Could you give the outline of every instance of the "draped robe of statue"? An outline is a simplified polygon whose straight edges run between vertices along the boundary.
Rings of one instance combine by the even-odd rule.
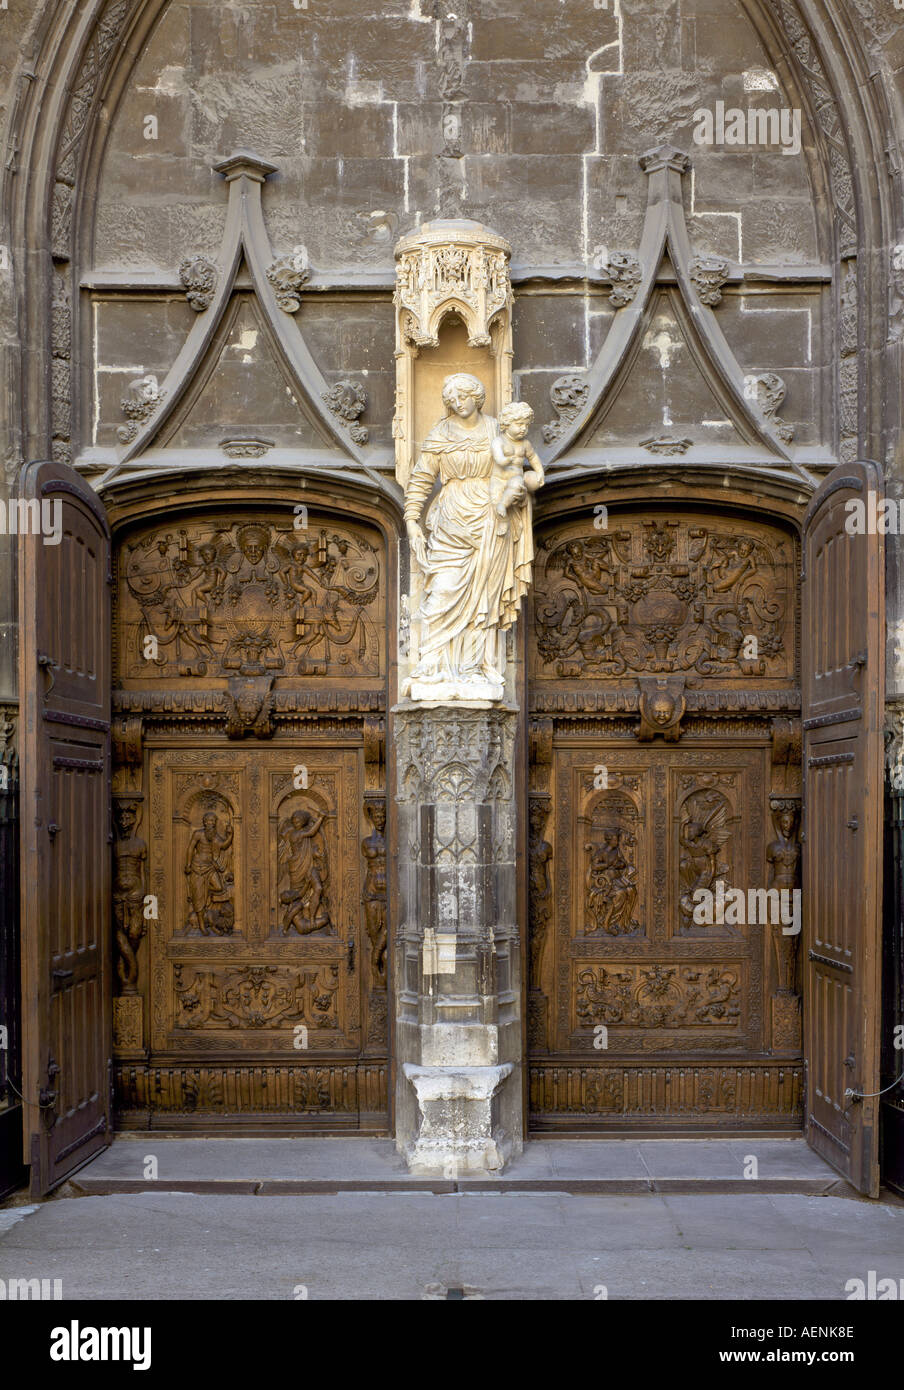
[[[454,414],[443,418],[432,430],[411,473],[405,496],[405,519],[417,521],[438,477],[442,488],[429,507],[425,521],[428,565],[421,604],[414,617],[420,621],[419,659],[407,686],[412,699],[502,699],[504,694],[504,633],[515,621],[522,598],[530,584],[533,550],[530,496],[526,494],[512,503],[503,519],[498,516],[491,480],[495,469],[490,444],[499,432],[496,418],[479,413],[475,426],[468,430]]]

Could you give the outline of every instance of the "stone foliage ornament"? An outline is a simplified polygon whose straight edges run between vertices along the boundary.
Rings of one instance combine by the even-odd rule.
[[[196,256],[182,262],[179,272],[181,282],[185,289],[188,304],[196,312],[204,312],[209,306],[213,298],[217,282],[217,270],[215,265],[202,256]]]
[[[764,373],[755,378],[756,401],[776,432],[783,441],[790,443],[794,436],[794,427],[779,417],[778,412],[785,398],[786,388],[782,378],[774,373]]]
[[[556,380],[550,388],[550,400],[559,417],[543,427],[543,435],[545,443],[550,443],[557,439],[576,417],[582,408],[586,405],[589,393],[589,387],[585,378],[578,375],[564,375]]]
[[[266,271],[267,278],[273,287],[277,303],[280,309],[289,314],[296,314],[301,306],[300,292],[310,277],[310,270],[299,253],[276,259]]]
[[[444,381],[442,396],[447,413],[428,434],[405,490],[405,517],[413,556],[424,577],[422,600],[415,616],[420,622],[419,660],[402,689],[413,701],[501,700],[504,694],[505,632],[515,622],[522,598],[529,587],[534,553],[531,520],[531,494],[543,484],[543,469],[526,436],[533,412],[524,402],[505,405],[498,420],[482,413],[487,393],[481,381],[468,373],[456,373]],[[438,480],[440,488],[427,513],[425,535],[420,518]]]
[[[364,444],[368,443],[369,433],[367,428],[356,422],[366,407],[367,397],[363,388],[358,383],[344,378],[322,393],[322,397],[332,412],[348,427],[350,436],[356,443]]]
[[[633,300],[642,279],[642,269],[637,256],[630,252],[616,251],[610,254],[605,267],[612,281],[612,288],[609,295],[610,303],[616,308],[622,308]]]
[[[730,270],[728,262],[719,257],[699,255],[693,258],[689,265],[689,276],[702,302],[710,307],[714,307],[720,303],[722,298],[722,289],[729,278]]]
[[[129,423],[118,428],[117,433],[121,443],[128,444],[135,438],[141,425],[151,417],[163,399],[164,394],[159,388],[156,376],[150,374],[140,378],[135,379],[129,383],[129,395],[121,400],[121,408]]]

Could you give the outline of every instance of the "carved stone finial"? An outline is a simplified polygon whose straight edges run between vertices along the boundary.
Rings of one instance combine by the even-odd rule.
[[[199,255],[183,261],[180,266],[180,279],[185,289],[188,304],[196,312],[203,312],[208,308],[213,298],[217,282],[217,267],[204,257]]]
[[[710,307],[714,307],[720,303],[722,298],[722,289],[729,277],[730,269],[728,262],[716,255],[701,255],[693,257],[689,265],[689,278],[694,285],[702,302]]]
[[[550,388],[550,400],[559,418],[543,427],[543,435],[545,443],[550,443],[557,439],[576,417],[586,404],[589,393],[589,386],[585,378],[577,375],[565,375],[558,378]]]
[[[277,171],[278,166],[257,156],[252,152],[240,149],[212,166],[215,172],[219,173],[229,182],[242,177],[250,178],[258,183],[263,183],[269,175]]]
[[[367,396],[360,384],[348,379],[344,379],[333,384],[328,390],[321,393],[324,400],[332,412],[347,425],[351,437],[355,442],[363,445],[368,442],[369,432],[367,428],[357,423],[358,418],[366,408]]]
[[[273,287],[277,304],[285,312],[289,314],[297,313],[301,305],[300,291],[310,278],[310,269],[301,255],[297,252],[275,260],[266,272],[267,278]]]
[[[670,168],[682,174],[690,167],[690,159],[685,153],[673,146],[665,144],[653,148],[643,154],[638,161],[642,170],[648,174],[663,168]]]

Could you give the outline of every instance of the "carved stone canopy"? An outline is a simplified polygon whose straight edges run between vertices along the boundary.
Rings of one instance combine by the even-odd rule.
[[[437,346],[440,320],[456,310],[466,325],[470,347],[490,346],[490,325],[495,316],[511,304],[512,294],[508,269],[511,252],[508,242],[479,223],[465,219],[444,219],[426,223],[415,233],[401,239],[396,248],[397,280],[395,299],[404,336],[419,346]]]

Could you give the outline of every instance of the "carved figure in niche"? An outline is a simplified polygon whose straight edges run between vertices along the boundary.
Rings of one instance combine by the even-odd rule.
[[[219,819],[215,811],[209,810],[203,814],[201,827],[193,831],[187,851],[184,872],[188,881],[189,910],[186,931],[198,930],[203,934],[231,935],[234,927],[235,913],[232,898],[234,878],[229,861],[229,853],[234,839],[234,830],[230,819],[222,833],[219,827]]]
[[[684,804],[682,820],[679,831],[679,887],[680,931],[701,930],[693,919],[695,890],[702,889],[715,893],[715,884],[721,880],[728,886],[731,872],[730,856],[725,848],[732,835],[729,803],[719,792],[703,791],[691,795]]]
[[[511,480],[511,499],[501,528],[491,484],[495,468],[492,445],[498,433],[497,420],[482,413],[486,392],[479,379],[459,372],[445,379],[442,395],[447,414],[429,433],[406,486],[404,512],[411,548],[423,575],[423,597],[416,616],[420,621],[420,659],[402,691],[415,700],[502,699],[504,692],[504,632],[515,623],[522,598],[530,585],[533,556],[530,497],[523,476]],[[428,507],[423,530],[421,516],[438,478],[441,490]]]
[[[538,798],[531,798],[529,810],[529,847],[530,989],[542,989],[542,961],[551,915],[552,890],[550,880],[550,862],[553,854],[552,845],[542,836],[549,813],[549,803]]]
[[[519,482],[531,493],[536,492],[544,481],[544,472],[538,456],[526,436],[534,415],[530,406],[522,402],[513,402],[503,407],[498,418],[499,429],[503,432],[492,441],[492,456],[496,466],[492,487],[497,496],[496,513],[500,519],[496,533],[505,535],[508,525],[508,508],[522,495]]]
[[[773,820],[778,838],[772,841],[767,848],[766,857],[770,873],[769,888],[792,891],[799,887],[799,871],[801,852],[797,826],[798,810],[796,803],[785,798],[772,804]],[[796,977],[798,939],[796,935],[784,935],[781,923],[771,927],[778,974],[778,987],[781,992],[796,993]]]
[[[145,840],[134,833],[138,822],[138,808],[134,803],[125,801],[115,805],[116,840],[114,848],[113,910],[118,951],[117,970],[122,994],[136,994],[138,972],[137,949],[146,930],[143,912],[146,882],[147,846]]]
[[[300,935],[334,934],[326,893],[329,877],[328,858],[322,830],[327,813],[296,809],[280,827],[278,846],[279,882],[288,885],[280,891],[279,900],[284,907],[282,935],[294,930]]]
[[[241,597],[244,585],[255,584],[262,586],[269,601],[275,603],[279,595],[278,583],[274,577],[279,568],[279,563],[270,548],[270,527],[249,522],[236,530],[238,552],[234,552],[227,561],[226,568],[233,579],[228,592],[229,602],[235,607]]]
[[[367,800],[364,805],[364,811],[372,826],[371,833],[362,840],[361,849],[366,868],[362,897],[364,905],[365,925],[371,948],[371,965],[374,982],[380,989],[386,986],[387,919],[386,844],[385,840],[386,808],[382,800]]]
[[[585,881],[588,923],[585,927],[585,934],[594,935],[604,932],[612,937],[639,931],[639,921],[633,916],[637,900],[636,870],[623,848],[623,841],[632,839],[627,832],[615,825],[604,828],[602,845],[587,843],[584,847],[590,858]]]

